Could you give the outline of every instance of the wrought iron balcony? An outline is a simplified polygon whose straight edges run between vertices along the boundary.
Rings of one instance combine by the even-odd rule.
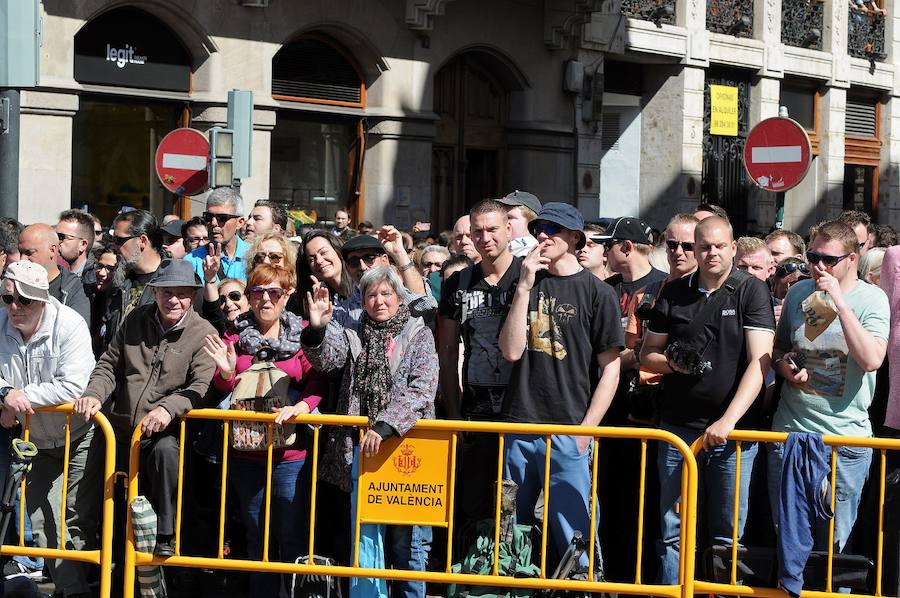
[[[708,31],[741,37],[753,37],[753,0],[707,0],[707,17],[706,26]]]
[[[676,0],[622,0],[621,5],[622,14],[627,17],[650,21],[654,23],[658,28],[665,24],[675,25],[676,12]]]
[[[782,26],[781,38],[784,45],[822,50],[822,43],[824,3],[819,0],[782,0]]]
[[[855,57],[866,59],[871,62],[882,61],[886,60],[885,41],[885,16],[871,11],[860,11],[850,8],[849,12],[848,25],[848,54]]]

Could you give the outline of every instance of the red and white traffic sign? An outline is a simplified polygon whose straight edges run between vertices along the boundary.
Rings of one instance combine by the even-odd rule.
[[[163,186],[171,192],[181,195],[194,195],[204,192],[208,186],[208,174],[207,169],[210,146],[206,136],[199,131],[189,128],[179,128],[166,135],[160,143],[156,151],[155,164],[158,177]]]
[[[805,176],[811,163],[811,147],[809,138],[804,128],[794,120],[784,117],[774,117],[762,121],[751,130],[745,144],[743,157],[746,171],[756,185],[765,190],[779,192],[787,191],[799,184]]]

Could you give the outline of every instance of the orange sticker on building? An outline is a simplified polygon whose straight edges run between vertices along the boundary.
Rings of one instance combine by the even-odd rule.
[[[450,459],[451,437],[449,432],[412,430],[404,438],[391,438],[384,442],[378,455],[363,460],[359,484],[360,517],[363,522],[435,525],[446,525],[449,520],[449,486],[451,482]]]

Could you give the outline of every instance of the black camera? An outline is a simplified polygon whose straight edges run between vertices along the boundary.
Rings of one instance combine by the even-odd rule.
[[[681,370],[691,375],[699,376],[712,369],[711,363],[707,360],[703,360],[702,353],[692,347],[686,346],[674,340],[667,348],[665,353],[668,360]]]
[[[642,301],[637,306],[635,309],[635,315],[637,319],[646,322],[650,319],[655,302],[653,297],[644,297]]]

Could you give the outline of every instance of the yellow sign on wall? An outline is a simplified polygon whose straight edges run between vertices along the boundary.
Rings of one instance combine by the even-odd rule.
[[[432,525],[448,525],[449,517],[451,436],[449,432],[412,430],[403,438],[392,437],[383,443],[378,455],[363,460],[359,484],[359,504],[361,521],[365,523],[394,523]]]
[[[738,88],[730,86],[710,85],[710,124],[709,131],[710,135],[737,136],[738,132]]]

